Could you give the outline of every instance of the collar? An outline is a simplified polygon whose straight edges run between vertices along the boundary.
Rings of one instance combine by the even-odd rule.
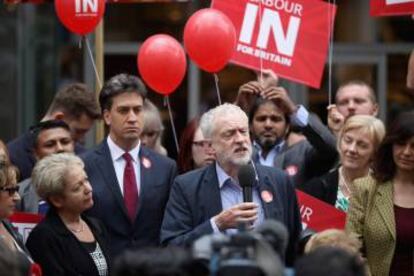
[[[111,156],[111,158],[113,162],[118,161],[122,157],[125,152],[122,148],[121,148],[113,141],[109,135],[108,134],[107,141],[108,145]],[[139,142],[136,147],[135,147],[129,151],[130,154],[135,163],[139,163],[139,156],[138,158],[140,151],[140,140]]]
[[[218,163],[219,162],[215,162],[215,167],[218,179],[219,187],[220,190],[228,179],[231,179],[234,183],[238,183],[238,182],[231,178],[223,169]]]
[[[282,140],[282,141],[272,147],[269,151],[269,152],[274,151],[277,153],[280,153],[282,150],[285,144],[285,140]],[[260,157],[261,155],[262,157],[262,149],[260,145],[255,141],[253,141],[253,145],[257,151]]]

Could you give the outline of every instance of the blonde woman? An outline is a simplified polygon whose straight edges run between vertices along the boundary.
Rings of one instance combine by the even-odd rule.
[[[374,155],[385,134],[385,128],[383,123],[378,119],[372,116],[366,115],[356,115],[349,118],[345,123],[338,137],[337,147],[340,155],[340,165],[328,173],[305,184],[303,188],[303,191],[328,203],[343,211],[347,211],[353,188],[353,181],[358,178],[364,177],[369,174]]]

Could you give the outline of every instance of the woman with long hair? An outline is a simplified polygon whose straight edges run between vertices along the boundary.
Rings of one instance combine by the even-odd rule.
[[[373,176],[356,181],[354,195],[351,199],[346,226],[347,231],[357,234],[363,245],[363,253],[366,257],[369,268],[372,275],[413,275],[414,225],[414,112],[407,112],[401,114],[391,126],[374,159],[373,168]]]

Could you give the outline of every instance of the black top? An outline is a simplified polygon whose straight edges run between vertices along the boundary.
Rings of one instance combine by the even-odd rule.
[[[337,198],[339,182],[339,167],[334,169],[318,178],[314,178],[306,183],[301,187],[299,189],[306,193],[319,199],[331,205],[335,206]]]
[[[45,219],[34,228],[30,234],[26,244],[33,258],[42,268],[43,276],[62,275],[68,276],[71,275],[99,275],[97,268],[91,256],[88,251],[76,237],[68,230],[54,209],[50,209]],[[108,243],[106,231],[102,224],[98,220],[82,216],[84,220],[90,228],[96,240],[100,246],[107,262],[110,272],[110,258],[107,247]]]

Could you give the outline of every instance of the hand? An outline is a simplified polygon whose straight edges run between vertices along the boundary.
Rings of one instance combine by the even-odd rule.
[[[257,72],[257,77],[259,82],[264,89],[266,89],[270,87],[277,87],[279,82],[279,77],[270,69],[265,69],[261,71],[263,72]]]
[[[248,113],[254,102],[255,98],[259,96],[261,91],[262,91],[262,88],[258,81],[251,81],[247,83],[242,85],[239,89],[237,97],[235,103],[237,105],[246,112]]]
[[[279,106],[282,110],[282,111],[290,115],[296,112],[297,111],[297,107],[292,101],[288,95],[287,91],[282,87],[269,87],[261,93],[261,96],[265,99],[274,101],[278,107]]]
[[[248,225],[253,225],[254,221],[258,218],[258,204],[251,202],[246,202],[244,203],[238,204],[231,207],[230,209],[224,210],[213,218],[213,219],[220,231],[222,231],[231,228],[237,228],[240,223],[245,223]]]
[[[343,126],[345,119],[345,118],[338,110],[336,105],[330,105],[327,107],[328,111],[328,126],[335,135],[337,136],[337,135]]]

